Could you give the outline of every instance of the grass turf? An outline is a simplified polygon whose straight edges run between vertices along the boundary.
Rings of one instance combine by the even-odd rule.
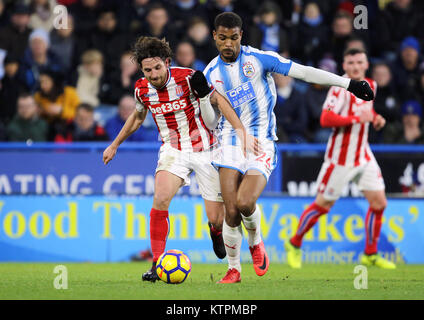
[[[357,275],[353,273],[354,265],[305,265],[301,270],[293,270],[282,264],[272,264],[264,277],[257,277],[250,264],[243,264],[242,282],[238,284],[224,285],[215,283],[226,273],[226,264],[193,264],[191,276],[181,285],[169,285],[162,282],[150,283],[141,281],[141,274],[149,268],[150,263],[112,263],[108,264],[64,263],[68,271],[68,290],[56,290],[53,285],[56,275],[53,271],[57,264],[25,263],[1,263],[0,268],[0,299],[136,299],[163,300],[178,299],[189,300],[193,299],[202,300],[243,300],[256,299],[260,300],[305,299],[424,299],[424,265],[401,265],[395,270],[383,270],[375,268],[368,268],[368,289],[356,290],[353,285],[354,279]]]

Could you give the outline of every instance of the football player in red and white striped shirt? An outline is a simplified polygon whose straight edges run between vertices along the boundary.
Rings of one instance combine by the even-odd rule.
[[[357,184],[370,204],[365,221],[366,242],[364,255],[362,256],[361,263],[367,265],[374,265],[388,269],[395,269],[395,264],[377,255],[377,244],[382,224],[382,216],[387,203],[385,192],[385,187],[381,171],[368,144],[368,133],[370,122],[376,130],[380,130],[385,124],[385,119],[373,111],[373,102],[361,100],[343,88],[331,87],[324,103],[320,122],[323,127],[332,127],[333,131],[329,139],[325,155],[325,159],[317,180],[318,192],[316,199],[301,215],[296,234],[285,245],[289,265],[294,268],[300,268],[302,255],[300,249],[303,237],[313,226],[323,214],[327,214],[341,194],[345,186],[352,180]],[[354,49],[348,49],[344,55],[343,68],[349,78],[367,81],[374,92],[376,91],[376,82],[364,77],[369,65],[365,51]]]
[[[194,170],[204,202],[215,252],[221,260],[226,254],[222,238],[222,228],[224,209],[218,173],[211,164],[212,150],[216,143],[213,133],[205,124],[201,112],[200,104],[203,98],[210,98],[210,103],[219,109],[235,128],[244,144],[244,149],[259,155],[260,146],[256,138],[247,134],[240,120],[225,98],[217,92],[210,88],[202,72],[186,68],[170,67],[172,52],[167,42],[153,37],[140,37],[134,47],[134,60],[140,65],[145,77],[138,80],[135,86],[136,109],[126,122],[118,135],[109,147],[104,151],[103,160],[105,164],[112,160],[120,144],[141,126],[149,109],[158,128],[163,144],[160,149],[158,164],[156,169],[153,205],[150,214],[150,237],[153,256],[153,264],[151,269],[144,273],[142,279],[153,282],[158,279],[155,268],[157,259],[164,252],[169,228],[168,209],[171,201],[180,187],[190,183],[190,174]]]

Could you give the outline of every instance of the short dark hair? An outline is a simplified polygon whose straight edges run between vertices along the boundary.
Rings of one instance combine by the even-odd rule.
[[[343,56],[344,57],[358,54],[363,53],[366,55],[367,55],[367,52],[365,50],[357,48],[350,48],[346,50],[345,49]]]
[[[82,103],[78,105],[77,110],[77,111],[82,109],[87,111],[88,112],[93,113],[94,111],[94,107],[91,105],[87,103]]]
[[[159,39],[155,37],[140,36],[134,45],[132,52],[133,56],[133,60],[141,66],[142,60],[149,58],[160,57],[164,62],[168,59],[172,59],[173,54],[168,42],[164,39]]]
[[[17,100],[21,99],[25,99],[30,97],[33,98],[35,97],[31,94],[32,93],[25,91],[21,91],[23,92],[20,92],[17,98]]]
[[[238,27],[242,30],[242,20],[239,15],[236,14],[232,12],[225,12],[216,16],[214,23],[215,30],[217,30],[219,26],[222,26],[230,29],[233,28]]]

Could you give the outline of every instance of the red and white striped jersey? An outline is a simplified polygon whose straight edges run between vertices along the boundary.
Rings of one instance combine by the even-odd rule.
[[[145,108],[149,109],[158,128],[163,143],[170,144],[173,148],[184,151],[198,152],[210,149],[217,141],[212,132],[206,127],[200,114],[199,101],[193,93],[190,86],[189,79],[194,72],[191,68],[170,67],[168,70],[168,78],[166,83],[162,88],[157,89],[144,78],[139,79],[135,85],[135,91],[136,109],[140,112]]]
[[[328,141],[325,156],[325,161],[340,165],[354,167],[362,165],[370,161],[373,156],[368,141],[369,123],[355,123],[350,125],[342,127],[335,127]],[[342,116],[360,116],[360,110],[366,108],[373,111],[373,101],[365,101],[355,96],[344,88],[334,86],[330,88],[323,106],[323,110],[330,110]],[[376,84],[374,80],[366,78],[372,90],[376,93]]]

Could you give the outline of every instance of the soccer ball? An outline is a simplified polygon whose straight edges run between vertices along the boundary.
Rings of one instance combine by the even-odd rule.
[[[188,277],[191,271],[191,263],[188,257],[182,251],[178,250],[168,250],[161,255],[158,260],[156,266],[156,270],[157,274],[161,280],[169,284],[178,284],[184,282]]]

